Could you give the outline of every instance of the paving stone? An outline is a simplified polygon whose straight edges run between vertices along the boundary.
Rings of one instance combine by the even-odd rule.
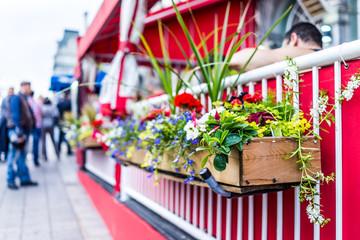
[[[32,179],[38,182],[39,186],[35,187],[21,188],[17,191],[11,191],[7,189],[6,182],[6,164],[0,164],[0,240],[84,240],[105,240],[112,239],[103,221],[97,212],[86,192],[78,181],[74,157],[68,157],[64,154],[58,163],[50,148],[48,162],[40,162],[41,166],[37,169],[33,164],[30,153],[27,162]]]

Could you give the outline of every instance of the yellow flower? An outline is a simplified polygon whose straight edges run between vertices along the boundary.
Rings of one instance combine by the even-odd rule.
[[[133,153],[135,150],[136,149],[134,145],[129,147],[127,152],[126,157],[129,159],[132,157]]]

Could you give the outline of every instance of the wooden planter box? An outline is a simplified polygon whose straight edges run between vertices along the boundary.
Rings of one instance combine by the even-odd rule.
[[[90,135],[89,137],[87,137],[79,141],[80,146],[84,148],[101,148],[101,144],[97,142],[97,140],[92,138]]]
[[[211,172],[218,183],[226,190],[233,192],[246,194],[250,192],[261,192],[281,190],[285,189],[301,181],[300,163],[295,163],[298,160],[297,155],[290,159],[284,159],[290,156],[297,148],[297,143],[295,139],[291,138],[278,138],[266,137],[264,138],[256,138],[248,144],[244,144],[244,149],[241,153],[237,149],[232,151],[229,157],[229,161],[226,168],[223,172],[216,171],[213,166],[213,162],[214,156],[208,159],[206,166]],[[171,157],[171,152],[168,156],[164,156],[158,169],[163,177],[178,181],[183,181],[189,175],[180,165],[178,174],[171,166],[175,157]],[[307,137],[306,141],[303,143],[303,147],[312,149],[303,153],[305,154],[311,151],[313,158],[310,162],[314,168],[312,170],[316,172],[321,170],[320,151],[320,141],[312,137]],[[202,159],[209,153],[206,151],[196,152],[192,157],[197,173],[201,170],[200,164]],[[138,166],[142,164],[144,157],[145,151],[137,151],[129,162]],[[196,179],[195,184],[200,185],[206,184],[200,179]]]

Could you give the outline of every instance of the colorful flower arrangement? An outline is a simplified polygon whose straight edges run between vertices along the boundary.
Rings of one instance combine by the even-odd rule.
[[[99,137],[98,134],[102,135],[101,131],[102,132],[104,128],[104,121],[100,115],[97,115],[96,111],[92,105],[86,104],[82,109],[82,114],[79,119],[74,119],[71,113],[65,113],[64,118],[63,128],[66,133],[65,136],[71,146],[79,145],[81,141],[89,137],[95,139]]]
[[[192,182],[198,176],[199,166],[195,166],[192,157],[196,152],[206,151],[207,155],[202,159],[200,168],[204,167],[210,156],[214,156],[212,164],[217,171],[223,171],[227,168],[229,154],[235,149],[243,151],[243,145],[251,141],[255,138],[270,137],[293,137],[297,142],[298,147],[288,158],[296,156],[301,164],[300,170],[302,174],[300,185],[300,202],[308,201],[307,213],[311,222],[324,226],[330,219],[325,219],[320,210],[320,205],[316,203],[315,198],[319,193],[314,186],[320,183],[334,181],[334,174],[326,176],[321,172],[314,172],[311,165],[312,156],[302,144],[306,136],[313,135],[321,139],[319,135],[314,133],[314,129],[320,126],[325,121],[329,123],[332,118],[332,114],[335,104],[330,105],[325,91],[321,91],[317,106],[313,106],[308,116],[293,106],[294,98],[297,94],[293,90],[299,83],[298,77],[299,73],[296,63],[291,59],[287,59],[288,67],[285,72],[284,79],[285,94],[283,102],[277,103],[271,95],[265,100],[260,94],[251,94],[242,93],[237,97],[233,97],[228,101],[222,102],[218,101],[213,103],[213,109],[203,115],[199,114],[203,107],[195,97],[188,93],[177,95],[174,99],[174,103],[179,109],[178,114],[170,114],[162,108],[156,108],[151,111],[148,116],[139,120],[131,119],[120,121],[108,133],[103,136],[103,140],[109,147],[108,152],[119,159],[124,158],[131,159],[133,152],[141,148],[146,150],[144,161],[141,166],[150,172],[149,177],[154,176],[157,184],[158,176],[158,168],[163,161],[171,161],[171,166],[177,173],[181,168],[187,171],[188,176],[185,182]],[[350,100],[355,89],[360,86],[360,74],[356,73],[350,80],[337,101]],[[314,117],[318,118],[319,123],[316,127],[311,124]]]

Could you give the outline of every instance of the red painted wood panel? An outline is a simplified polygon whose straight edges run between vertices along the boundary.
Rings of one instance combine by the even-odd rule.
[[[158,232],[154,229],[146,222],[128,208],[120,202],[114,200],[114,198],[99,185],[83,172],[78,170],[78,176],[80,181],[89,195],[94,205],[100,214],[104,221],[110,233],[115,240],[122,240],[126,239],[139,240],[151,240],[155,239],[160,240],[165,240],[165,238]]]

